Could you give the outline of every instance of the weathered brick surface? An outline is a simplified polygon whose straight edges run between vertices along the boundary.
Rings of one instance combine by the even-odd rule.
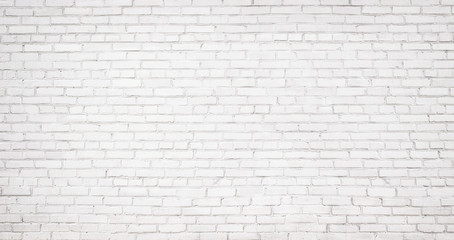
[[[445,240],[454,239],[454,41],[454,0],[122,0],[0,0],[0,239],[104,240],[195,239],[283,239],[287,240],[328,239],[432,239]]]

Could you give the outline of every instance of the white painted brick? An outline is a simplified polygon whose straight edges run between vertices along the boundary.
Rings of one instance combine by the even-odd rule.
[[[15,6],[24,7],[31,7],[42,6],[44,2],[44,0],[16,0],[15,2]]]
[[[454,145],[453,54],[452,0],[350,0],[223,0],[0,0],[0,64],[2,83],[0,91],[0,185],[1,239],[370,239],[453,239],[452,208],[454,201],[452,158]]]
[[[10,27],[9,28],[9,33],[14,34],[20,34],[31,33],[35,33],[36,31],[36,26],[12,26]]]

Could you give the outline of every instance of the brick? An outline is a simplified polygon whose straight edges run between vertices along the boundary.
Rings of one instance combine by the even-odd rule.
[[[452,208],[454,201],[452,157],[454,145],[453,53],[452,0],[339,0],[165,0],[0,0],[2,11],[0,31],[0,64],[2,83],[0,91],[0,185],[1,239],[377,239],[452,239]]]

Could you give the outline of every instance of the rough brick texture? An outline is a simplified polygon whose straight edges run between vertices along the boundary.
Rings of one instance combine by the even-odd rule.
[[[0,239],[39,239],[130,240],[182,239],[251,240],[262,239],[305,240],[380,239],[393,240],[454,240],[454,0],[0,0]]]

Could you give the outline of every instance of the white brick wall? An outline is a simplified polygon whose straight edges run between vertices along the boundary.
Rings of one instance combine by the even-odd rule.
[[[454,0],[0,0],[0,239],[83,239],[87,240],[214,239],[218,240],[255,239],[323,240],[358,239],[414,240],[423,239],[453,240],[454,233]]]

